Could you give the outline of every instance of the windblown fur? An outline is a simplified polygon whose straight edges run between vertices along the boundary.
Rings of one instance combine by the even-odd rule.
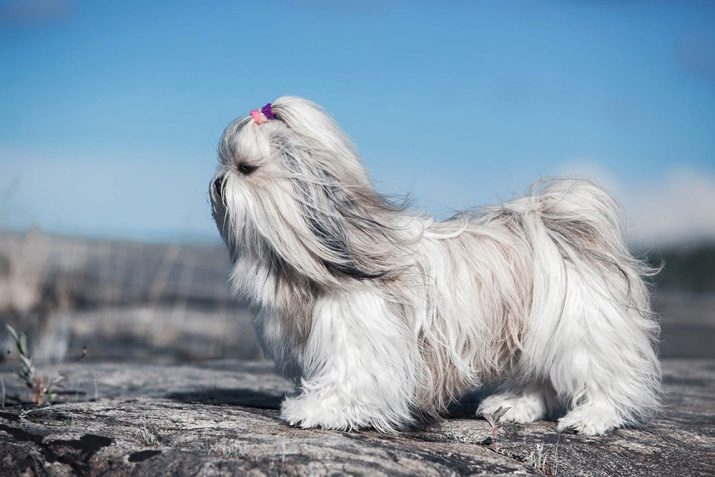
[[[661,372],[654,348],[659,329],[652,315],[644,277],[651,271],[630,254],[624,242],[619,208],[603,190],[584,180],[550,180],[537,183],[524,198],[438,222],[390,202],[374,190],[352,144],[322,108],[302,98],[281,97],[272,104],[276,118],[260,125],[248,118],[237,119],[225,131],[219,149],[219,167],[209,189],[215,221],[232,255],[232,286],[256,308],[255,324],[264,349],[284,375],[294,380],[299,392],[282,403],[282,417],[295,426],[341,429],[372,427],[384,431],[403,428],[426,416],[438,416],[449,403],[486,382],[500,382],[499,390],[481,403],[478,413],[500,413],[503,421],[528,422],[561,413],[558,428],[598,435],[616,427],[643,422],[657,408]]]

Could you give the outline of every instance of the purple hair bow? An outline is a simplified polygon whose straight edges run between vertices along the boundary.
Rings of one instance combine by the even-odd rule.
[[[268,103],[259,110],[256,109],[251,111],[250,114],[256,124],[262,124],[268,121],[276,118],[275,114],[272,110],[272,103]]]

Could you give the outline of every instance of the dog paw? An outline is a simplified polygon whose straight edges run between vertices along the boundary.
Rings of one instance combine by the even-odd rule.
[[[498,422],[507,423],[519,423],[523,424],[533,422],[544,417],[545,413],[544,405],[542,401],[539,397],[530,395],[517,395],[510,393],[492,395],[486,398],[481,402],[476,414],[480,416],[488,415]]]
[[[573,432],[585,435],[602,435],[611,430],[623,425],[623,420],[617,415],[613,409],[591,405],[582,405],[570,411],[563,417],[558,420],[557,431],[562,432]]]
[[[295,427],[308,428],[313,428],[317,427],[321,428],[337,430],[349,430],[354,427],[345,414],[324,400],[316,400],[304,395],[293,398],[288,398],[283,401],[281,408],[280,417],[290,425]]]

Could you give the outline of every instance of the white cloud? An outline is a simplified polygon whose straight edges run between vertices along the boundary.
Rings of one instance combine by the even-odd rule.
[[[630,240],[636,244],[652,246],[704,240],[715,240],[715,176],[712,172],[686,167],[673,168],[656,180],[645,180],[627,183],[602,167],[590,162],[577,162],[565,166],[561,173],[565,175],[579,176],[590,179],[609,190],[624,205],[630,228]]]

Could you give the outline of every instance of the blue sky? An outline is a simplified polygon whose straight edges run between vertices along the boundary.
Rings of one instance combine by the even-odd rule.
[[[248,2],[0,0],[0,227],[18,229],[34,226],[53,232],[158,240],[211,239],[216,236],[206,198],[207,183],[215,168],[215,144],[228,121],[283,94],[310,97],[330,110],[358,145],[378,189],[391,193],[411,192],[420,208],[444,217],[453,210],[512,198],[541,175],[578,174],[602,182],[623,200],[641,239],[671,234],[678,239],[715,233],[715,2],[504,2],[348,1]]]

